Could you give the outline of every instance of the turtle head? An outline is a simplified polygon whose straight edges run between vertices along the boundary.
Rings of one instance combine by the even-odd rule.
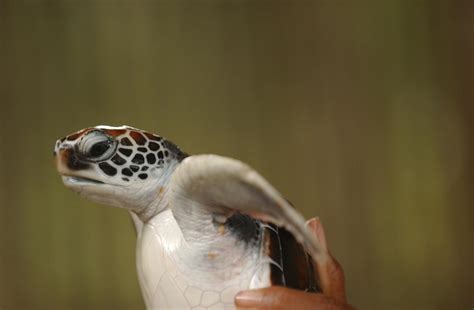
[[[144,212],[153,204],[157,203],[170,176],[177,164],[187,156],[177,146],[157,135],[127,126],[116,127],[104,126],[96,126],[78,131],[58,140],[55,145],[53,153],[55,157],[56,167],[65,185],[74,191],[96,202],[113,206],[126,208],[137,213]]]

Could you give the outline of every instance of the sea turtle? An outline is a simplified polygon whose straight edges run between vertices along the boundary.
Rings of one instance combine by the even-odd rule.
[[[127,209],[130,213],[137,230],[137,272],[146,307],[156,309],[232,309],[235,293],[244,289],[281,285],[312,292],[320,291],[319,281],[315,275],[315,267],[309,254],[319,263],[327,259],[327,254],[321,250],[318,242],[305,227],[303,217],[261,176],[247,165],[237,160],[215,155],[188,155],[171,142],[157,135],[128,126],[97,126],[80,130],[57,141],[54,150],[56,166],[65,186],[95,202]]]

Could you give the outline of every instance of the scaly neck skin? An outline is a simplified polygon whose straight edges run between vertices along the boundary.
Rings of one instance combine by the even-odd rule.
[[[150,197],[147,204],[141,208],[137,209],[132,209],[132,212],[136,214],[139,219],[142,223],[145,223],[162,211],[167,207],[166,200],[167,186],[175,169],[179,165],[179,161],[173,161],[163,169],[160,176],[156,177],[156,181],[151,185],[155,189],[151,192],[153,193]]]

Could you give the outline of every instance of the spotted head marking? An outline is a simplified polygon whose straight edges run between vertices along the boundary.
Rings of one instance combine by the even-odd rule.
[[[153,193],[164,183],[179,162],[188,156],[171,142],[157,135],[127,126],[116,127],[104,126],[98,126],[83,129],[60,139],[56,143],[53,153],[55,157],[58,172],[62,175],[65,185],[76,191],[102,203],[110,204],[117,199],[116,203],[123,207],[132,208],[124,205],[130,200],[136,201],[156,198]],[[143,197],[135,197],[139,195]]]

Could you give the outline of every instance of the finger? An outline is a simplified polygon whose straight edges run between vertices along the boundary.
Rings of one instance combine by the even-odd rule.
[[[321,284],[322,291],[326,296],[331,297],[339,301],[345,302],[346,301],[344,272],[341,266],[333,256],[329,255],[329,259],[326,261],[321,263],[315,262],[317,267],[317,271]],[[328,252],[326,237],[324,228],[319,218],[312,218],[307,223],[308,227],[315,235],[324,249]]]
[[[320,243],[322,248],[327,252],[328,252],[327,244],[324,230],[321,222],[319,218],[318,217],[314,217],[307,221],[306,224],[307,226],[310,230],[316,237]]]
[[[324,273],[327,280],[325,285],[326,291],[323,287],[323,292],[328,296],[334,298],[334,299],[342,302],[346,302],[345,282],[345,278],[343,270],[340,264],[335,258],[331,256],[331,259],[327,261],[326,266],[322,267]],[[320,267],[317,267],[319,272]]]
[[[247,309],[252,308],[256,308],[264,310],[267,309],[299,309],[303,310],[310,309],[315,309],[316,306],[328,305],[330,302],[323,294],[309,294],[301,291],[275,286],[273,287],[253,290],[243,291],[237,294],[235,298],[235,305],[239,308]]]

